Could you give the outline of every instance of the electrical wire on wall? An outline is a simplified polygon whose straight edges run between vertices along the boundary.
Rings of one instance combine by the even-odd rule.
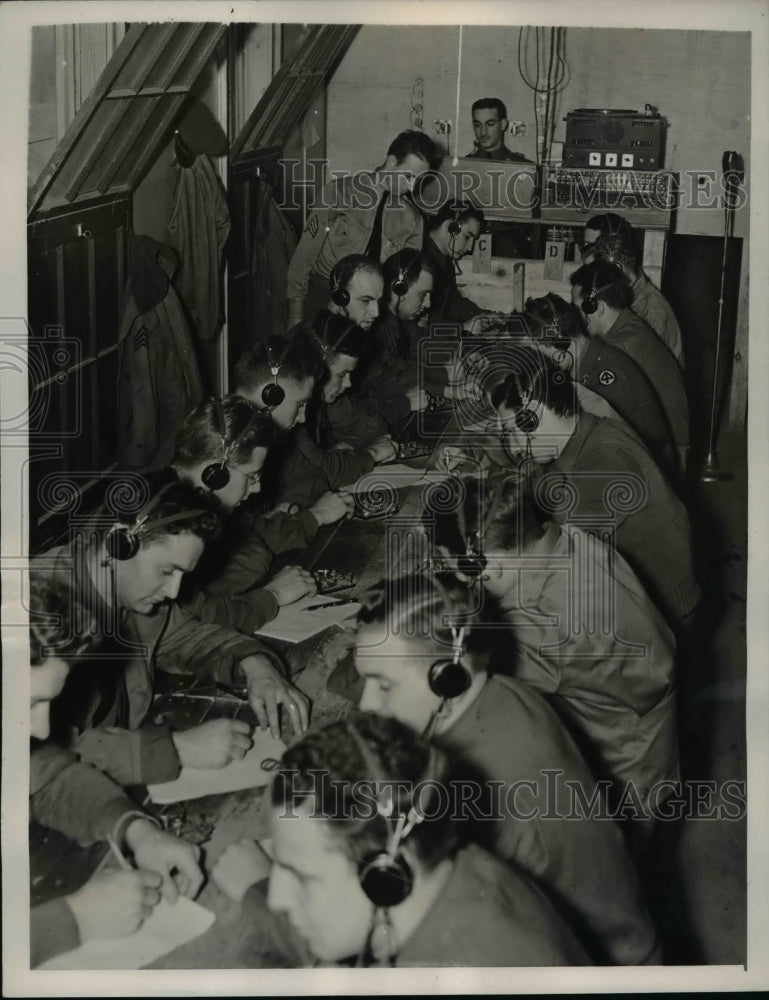
[[[463,26],[460,25],[458,39],[458,56],[457,75],[456,98],[455,127],[455,135],[453,165],[457,166],[459,155],[458,143],[459,139],[460,101],[461,87],[462,59],[463,31]]]
[[[523,82],[533,92],[536,142],[536,161],[538,165],[550,158],[556,119],[556,101],[559,91],[563,89],[568,79],[568,68],[565,56],[565,28],[519,28],[518,49],[518,69]],[[535,78],[533,83],[528,75],[527,56],[530,46],[530,31],[534,33]]]

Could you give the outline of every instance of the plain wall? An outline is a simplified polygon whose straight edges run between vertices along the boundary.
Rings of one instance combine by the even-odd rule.
[[[363,26],[334,75],[328,90],[328,152],[330,169],[370,169],[382,162],[388,143],[400,130],[411,127],[412,90],[418,76],[423,78],[423,129],[445,146],[445,136],[436,136],[435,118],[451,119],[456,128],[457,79],[460,79],[459,155],[465,155],[474,148],[470,106],[477,97],[498,96],[506,102],[510,119],[527,123],[526,136],[506,136],[507,145],[533,159],[536,151],[534,101],[518,70],[519,27],[464,27],[460,78],[458,71],[458,26]],[[722,152],[732,149],[742,154],[748,166],[750,130],[750,37],[748,33],[627,29],[567,28],[565,54],[569,73],[556,105],[555,141],[565,139],[565,112],[579,108],[641,108],[649,102],[668,120],[665,168],[680,172],[691,171],[698,175],[712,170],[720,178]],[[678,211],[676,232],[721,236],[724,222],[722,209],[683,208]],[[523,63],[530,80],[535,74],[534,33],[524,32]],[[748,235],[748,210],[736,213],[735,235]],[[450,154],[456,146],[451,135]],[[707,196],[708,185],[698,190]]]

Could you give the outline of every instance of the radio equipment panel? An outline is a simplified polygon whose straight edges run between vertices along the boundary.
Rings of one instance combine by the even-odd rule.
[[[634,110],[578,109],[566,115],[566,135],[563,154],[563,166],[605,169],[660,170],[664,165],[664,152],[667,121],[655,112],[640,113]]]

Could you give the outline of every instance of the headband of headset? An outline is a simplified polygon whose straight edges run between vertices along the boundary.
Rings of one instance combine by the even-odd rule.
[[[147,534],[150,528],[154,529],[173,524],[197,519],[200,515],[200,510],[190,510],[160,518],[152,518],[152,513],[174,483],[166,483],[138,514],[132,526],[118,523],[111,528],[105,539],[105,544],[108,558],[119,561],[127,561],[134,557],[140,549],[140,537]]]
[[[472,675],[462,660],[467,629],[466,625],[449,624],[452,634],[452,656],[439,658],[430,665],[428,672],[428,683],[431,691],[444,702],[458,697],[468,690],[472,682]],[[448,590],[438,576],[433,576],[433,583],[446,609],[453,609],[454,602]]]
[[[453,219],[449,222],[448,231],[451,236],[456,236],[460,234],[461,230],[461,224],[459,220],[462,214],[469,210],[471,206],[461,203],[455,203],[449,208],[453,215]]]
[[[400,298],[406,295],[411,287],[412,281],[408,276],[413,272],[418,265],[419,271],[415,273],[413,280],[416,280],[421,272],[421,256],[417,253],[408,265],[404,266],[400,263],[403,251],[398,251],[398,274],[391,284],[391,289],[393,294]]]
[[[222,455],[220,461],[209,464],[202,471],[201,478],[203,485],[209,490],[213,492],[224,489],[230,481],[230,473],[227,466],[231,454],[236,451],[238,447],[254,424],[256,417],[256,409],[249,404],[249,418],[243,429],[232,439],[228,441],[224,410],[220,399],[215,397],[214,404],[217,421],[217,429],[221,439]]]
[[[612,281],[601,286],[597,286],[598,269],[596,268],[592,285],[585,297],[584,295],[581,304],[581,309],[585,315],[592,315],[597,311],[598,305],[598,296],[602,293],[613,287],[616,282]],[[615,268],[618,265],[612,263]],[[619,280],[620,274],[616,280]]]
[[[351,320],[347,320],[342,331],[333,343],[329,342],[328,335],[329,325],[332,317],[326,316],[324,320],[322,333],[318,334],[315,330],[311,330],[311,336],[319,351],[323,362],[327,363],[329,358],[337,353],[342,343],[348,335],[357,325]]]
[[[384,820],[388,831],[386,848],[369,852],[360,860],[358,875],[362,890],[377,909],[398,906],[413,892],[414,878],[412,869],[402,850],[403,843],[415,826],[425,818],[415,807],[413,799],[407,814],[399,813],[397,803],[393,802],[392,791],[386,792],[387,779],[378,759],[351,719],[346,725],[349,734],[359,750],[367,770],[377,784],[376,807],[378,816]],[[432,773],[432,750],[426,775],[429,779]]]
[[[286,343],[277,361],[269,344],[265,344],[268,362],[273,381],[264,386],[261,393],[261,399],[264,406],[268,411],[273,410],[285,400],[285,390],[278,382],[282,364],[291,345],[291,341],[287,339]]]

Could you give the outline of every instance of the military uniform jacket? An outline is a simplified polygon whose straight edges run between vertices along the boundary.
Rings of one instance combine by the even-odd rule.
[[[670,304],[643,271],[632,284],[633,299],[631,309],[650,326],[672,353],[682,368],[684,363],[683,345],[680,327]]]
[[[568,781],[580,788],[587,802],[597,793],[594,779],[568,732],[540,693],[522,681],[497,674],[490,678],[467,710],[435,741],[456,757],[459,769],[468,768],[465,780],[476,780],[488,789],[491,801],[482,797],[472,836],[502,860],[514,863],[534,878],[569,921],[596,964],[645,964],[659,959],[656,933],[642,903],[638,881],[617,823],[577,808]],[[490,792],[492,782],[499,784],[501,798]],[[491,802],[497,817],[487,819]]]
[[[287,297],[303,299],[306,295],[311,272],[327,279],[337,261],[348,255],[364,253],[371,235],[382,190],[376,186],[376,173],[362,172],[334,180],[324,187],[321,200],[310,216],[289,265],[287,283]],[[382,218],[382,233],[381,262],[405,247],[421,249],[423,237],[423,221],[420,213],[408,197],[388,194]]]
[[[656,782],[679,779],[674,693],[675,649],[673,635],[625,559],[598,538],[571,524],[560,528],[551,522],[548,531],[554,543],[551,552],[532,554],[529,566],[523,555],[521,571],[499,603],[513,628],[520,653],[516,659],[515,676],[549,696],[597,777],[617,782],[617,793],[625,782],[632,781],[643,802]]]
[[[155,671],[194,674],[232,687],[242,684],[237,669],[240,660],[254,654],[266,655],[281,670],[276,658],[260,641],[223,627],[196,621],[173,600],[158,608],[153,616],[121,610],[118,622],[97,591],[87,569],[89,544],[76,537],[70,544],[48,550],[33,560],[38,572],[46,578],[70,583],[84,605],[95,609],[106,626],[117,625],[118,633],[103,643],[93,670],[77,679],[77,670],[71,671],[61,695],[52,704],[52,731],[55,708],[62,714],[61,722],[70,731],[71,748],[84,762],[94,765],[123,786],[168,781],[178,776],[180,763],[169,727],[150,720]]]

